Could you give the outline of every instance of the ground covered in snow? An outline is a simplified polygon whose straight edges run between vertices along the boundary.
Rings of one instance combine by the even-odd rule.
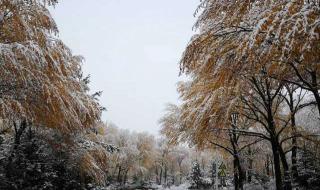
[[[273,181],[270,182],[262,185],[262,184],[257,183],[247,184],[245,184],[244,189],[247,190],[275,190],[275,186]],[[189,183],[185,183],[179,186],[164,187],[160,185],[154,185],[152,186],[152,190],[188,190],[190,186],[190,184]],[[94,190],[115,190],[119,189],[124,190],[128,190],[128,188],[117,188],[113,186],[110,186],[106,188],[100,188]],[[230,186],[228,187],[220,187],[219,190],[234,190],[234,187]],[[192,189],[195,190],[197,189]]]

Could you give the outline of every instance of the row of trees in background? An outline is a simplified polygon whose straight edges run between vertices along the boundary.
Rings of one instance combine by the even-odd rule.
[[[199,151],[182,146],[174,145],[168,142],[166,138],[156,138],[153,136],[146,133],[140,133],[132,132],[118,128],[112,124],[106,124],[100,123],[98,132],[104,137],[106,142],[111,145],[117,147],[117,151],[109,156],[107,163],[108,167],[107,172],[109,185],[112,185],[120,187],[138,187],[147,186],[152,187],[152,184],[162,185],[168,187],[176,185],[177,186],[187,182],[188,181],[193,182],[196,177],[200,178],[201,176],[204,181],[205,177],[210,178],[212,172],[211,165],[212,161],[221,161],[221,156],[217,153],[213,151]],[[192,178],[192,169],[193,163],[197,163],[201,170],[201,175]]]
[[[178,89],[183,103],[179,106],[169,105],[166,114],[161,121],[163,128],[163,133],[174,143],[186,141],[199,147],[217,147],[229,154],[233,160],[234,170],[234,184],[236,189],[242,189],[245,182],[245,174],[252,172],[254,168],[265,168],[266,174],[271,175],[271,169],[275,180],[276,189],[292,189],[292,186],[303,186],[309,189],[314,188],[319,188],[320,154],[319,148],[320,116],[320,79],[320,5],[318,0],[282,0],[278,1],[268,0],[264,1],[252,0],[248,1],[224,0],[219,1],[211,0],[203,0],[197,12],[201,12],[195,26],[198,32],[192,39],[184,53],[180,66],[181,74],[188,75],[189,81],[179,83]]]

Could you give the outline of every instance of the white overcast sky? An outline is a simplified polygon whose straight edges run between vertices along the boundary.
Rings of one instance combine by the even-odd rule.
[[[195,21],[193,14],[199,3],[199,0],[61,0],[52,13],[59,27],[61,39],[77,54],[83,55],[86,60],[83,66],[84,73],[91,75],[91,91],[104,91],[100,102],[108,109],[103,115],[103,121],[111,121],[121,128],[139,131],[147,131],[153,134],[157,134],[159,130],[158,120],[162,116],[166,103],[170,102],[175,103],[179,100],[176,90],[176,84],[179,80],[179,61],[186,46],[193,34],[192,27]]]

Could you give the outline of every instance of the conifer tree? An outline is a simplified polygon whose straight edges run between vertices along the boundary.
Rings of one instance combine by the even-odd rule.
[[[189,176],[191,184],[191,188],[194,188],[199,189],[201,187],[203,174],[202,174],[200,166],[198,162],[196,161],[194,161],[192,165],[190,176]]]

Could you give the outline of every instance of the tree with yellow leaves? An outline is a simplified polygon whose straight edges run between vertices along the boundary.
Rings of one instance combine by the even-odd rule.
[[[212,138],[208,132],[209,127],[219,131],[227,126],[231,126],[228,119],[235,110],[243,117],[252,121],[252,127],[245,131],[236,129],[236,133],[248,136],[255,136],[269,141],[273,150],[276,178],[276,186],[278,190],[283,188],[280,160],[285,171],[285,188],[290,190],[289,167],[286,159],[284,145],[287,140],[296,137],[297,133],[290,136],[288,124],[290,120],[294,127],[294,116],[299,108],[311,105],[317,105],[319,94],[319,85],[317,79],[319,75],[319,1],[290,0],[276,1],[267,0],[263,1],[224,1],[204,0],[197,11],[202,11],[195,26],[198,31],[189,44],[182,58],[180,66],[181,72],[191,77],[191,82],[184,84],[180,88],[180,93],[184,102],[181,107],[181,117],[187,121],[182,123],[181,128],[186,130],[195,142],[199,139]],[[292,102],[286,101],[287,85],[292,84],[300,88],[311,92],[314,97],[314,101],[300,105],[300,99],[292,108]],[[284,102],[288,102],[291,112],[287,116],[284,112]],[[221,137],[221,133],[215,133],[213,137]],[[298,136],[304,136],[300,132]],[[220,141],[220,145],[224,143]]]
[[[12,129],[6,132],[14,136],[13,152],[8,156],[7,177],[11,177],[11,170],[14,165],[14,153],[28,134],[29,140],[35,137],[45,138],[48,144],[58,152],[61,151],[73,155],[74,163],[80,163],[79,171],[85,176],[93,179],[101,183],[105,183],[104,162],[107,153],[106,147],[99,142],[98,138],[92,130],[100,119],[103,108],[98,104],[97,97],[100,93],[89,95],[88,77],[83,77],[81,66],[83,57],[73,55],[71,51],[62,41],[57,38],[58,30],[56,24],[50,14],[48,8],[57,4],[58,0],[0,0],[0,120],[5,122]],[[84,147],[87,142],[95,147]]]
[[[305,105],[312,105],[317,107],[320,115],[320,98],[319,91],[320,87],[319,80],[320,69],[319,64],[320,59],[319,55],[320,31],[320,2],[317,0],[293,0],[291,1],[276,1],[270,2],[269,9],[262,14],[260,20],[252,29],[252,33],[249,37],[245,39],[242,47],[243,49],[242,55],[245,56],[245,61],[250,64],[268,65],[268,73],[270,77],[290,83],[310,92],[313,96],[314,100]]]
[[[171,104],[168,105],[166,114],[161,118],[160,123],[162,127],[162,133],[168,137],[169,142],[175,144],[188,142],[191,146],[195,145],[198,149],[209,148],[218,148],[225,152],[233,158],[234,185],[236,189],[243,189],[245,177],[245,169],[242,164],[244,160],[242,157],[243,152],[249,147],[261,141],[260,137],[264,137],[264,135],[256,132],[248,132],[248,126],[252,124],[249,120],[240,118],[238,113],[232,113],[230,118],[225,118],[229,121],[228,125],[217,126],[210,123],[210,116],[204,107],[198,107],[189,99],[184,99],[185,102],[179,107]],[[186,107],[190,105],[190,109]],[[246,137],[253,136],[250,138]]]
[[[20,0],[16,1],[6,0],[2,0],[0,4],[1,25],[0,30],[0,98],[1,103],[0,114],[1,118],[7,118],[13,120],[26,120],[36,126],[43,126],[56,129],[65,133],[69,133],[91,127],[99,119],[101,112],[101,108],[93,96],[88,95],[87,79],[82,77],[81,65],[82,59],[80,56],[74,56],[69,48],[64,45],[55,35],[59,31],[47,8],[48,5],[54,5],[58,2],[56,0],[44,1],[40,0],[32,1]]]

